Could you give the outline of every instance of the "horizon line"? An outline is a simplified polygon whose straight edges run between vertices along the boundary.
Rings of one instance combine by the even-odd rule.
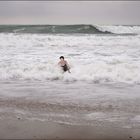
[[[35,26],[40,25],[45,25],[58,26],[62,26],[75,25],[90,25],[97,26],[95,25],[104,26],[140,26],[140,24],[85,24],[81,23],[77,23],[75,24],[0,24],[0,26],[13,26],[11,25],[15,26],[13,25],[26,26],[28,25],[33,26],[31,25]]]

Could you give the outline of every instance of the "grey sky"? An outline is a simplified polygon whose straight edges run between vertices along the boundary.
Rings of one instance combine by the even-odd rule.
[[[10,1],[0,1],[0,24],[140,24],[140,2],[138,1],[85,1]]]

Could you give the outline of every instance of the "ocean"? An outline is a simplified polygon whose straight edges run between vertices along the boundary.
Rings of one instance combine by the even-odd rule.
[[[110,123],[116,125],[120,124],[121,127],[126,128],[140,128],[140,97],[139,93],[140,89],[140,26],[132,26],[114,25],[110,26],[88,25],[0,25],[0,96],[1,114],[0,118],[5,118],[6,114],[11,113],[6,117],[20,116],[30,120],[45,120],[74,125],[94,125],[95,121]],[[61,55],[63,55],[68,62],[71,68],[71,73],[62,73],[57,64]]]

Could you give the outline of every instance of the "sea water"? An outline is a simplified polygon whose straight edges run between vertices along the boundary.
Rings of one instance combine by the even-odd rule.
[[[55,26],[53,26],[51,33],[37,33],[40,28],[34,33],[31,32],[29,26],[27,32],[22,26],[21,30],[17,28],[7,32],[1,31],[0,36],[0,97],[2,102],[2,106],[10,108],[15,108],[15,112],[21,110],[32,119],[46,119],[63,123],[78,124],[92,124],[94,120],[99,121],[104,120],[112,123],[124,122],[123,127],[132,127],[132,125],[136,125],[140,126],[139,114],[140,112],[139,103],[140,97],[139,93],[140,87],[140,47],[140,26],[95,26],[97,30],[95,33],[89,32],[89,26],[85,26],[81,30],[81,26],[78,28],[76,33],[69,30],[70,33],[66,33],[66,28],[62,33],[57,29],[55,34]],[[64,56],[70,66],[71,73],[63,73],[57,64],[60,56]],[[23,105],[27,108],[18,107]],[[83,32],[83,30],[88,30],[88,32]]]

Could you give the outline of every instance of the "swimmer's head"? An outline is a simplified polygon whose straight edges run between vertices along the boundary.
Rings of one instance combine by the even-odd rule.
[[[64,60],[64,56],[59,56],[61,57],[59,58]]]

